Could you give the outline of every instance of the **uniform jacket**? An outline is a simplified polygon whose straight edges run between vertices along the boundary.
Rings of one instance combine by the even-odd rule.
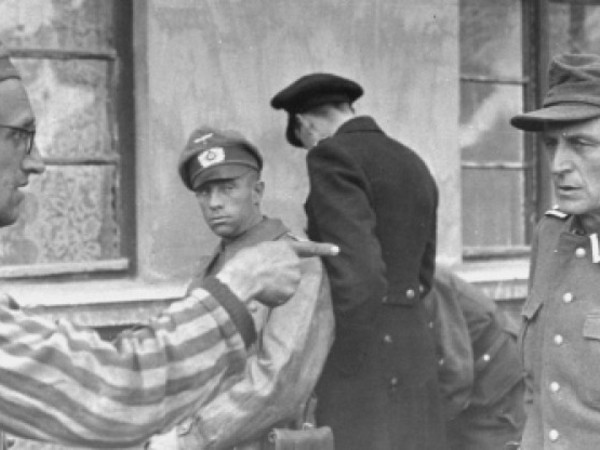
[[[598,255],[597,237],[586,235],[579,229],[577,216],[569,216],[552,210],[540,223],[534,240],[530,282],[530,293],[522,311],[523,321],[520,339],[526,373],[526,404],[527,419],[522,444],[522,450],[555,449],[585,450],[600,448],[600,265],[591,259]]]
[[[332,426],[337,446],[344,449],[440,449],[437,430],[443,430],[439,403],[433,343],[428,332],[419,300],[421,293],[430,290],[435,260],[437,190],[434,180],[421,158],[410,149],[385,135],[371,117],[354,117],[342,125],[332,137],[321,141],[307,155],[310,192],[305,205],[308,221],[308,235],[313,240],[331,242],[340,246],[340,255],[325,260],[331,284],[336,322],[336,338],[318,387],[319,405],[316,418],[323,424]]]
[[[437,352],[440,384],[446,409],[447,419],[452,419],[462,412],[470,408],[489,408],[501,399],[523,379],[523,372],[515,341],[517,329],[510,318],[500,312],[493,301],[477,288],[446,269],[437,267],[432,291],[423,300],[430,321],[429,325],[434,333]]]
[[[302,262],[302,279],[296,293],[285,305],[271,309],[257,302],[251,303],[250,307],[258,333],[257,344],[251,348],[245,370],[215,391],[213,400],[177,427],[179,450],[219,449],[230,448],[249,450],[261,449],[260,444],[256,438],[266,434],[275,424],[283,424],[297,418],[313,390],[321,371],[333,339],[334,325],[328,282],[319,258],[310,258]],[[241,249],[269,240],[291,239],[289,231],[278,219],[266,219],[226,246],[220,245],[208,266],[202,269],[200,279],[218,272],[223,264]],[[155,447],[167,450],[167,445]]]

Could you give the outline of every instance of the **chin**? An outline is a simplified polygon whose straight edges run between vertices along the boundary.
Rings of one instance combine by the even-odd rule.
[[[579,204],[576,202],[571,202],[567,201],[565,202],[558,202],[558,208],[559,210],[568,214],[574,215],[578,215],[588,213],[590,210],[589,205]]]

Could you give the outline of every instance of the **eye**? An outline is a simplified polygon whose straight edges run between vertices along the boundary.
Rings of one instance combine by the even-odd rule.
[[[208,194],[208,190],[205,188],[200,188],[195,191],[195,194],[198,199],[202,199],[206,197]]]
[[[559,140],[553,137],[547,136],[543,138],[543,145],[549,150],[553,150],[557,147],[558,141]]]

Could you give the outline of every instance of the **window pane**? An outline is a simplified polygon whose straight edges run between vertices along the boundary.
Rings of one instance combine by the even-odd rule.
[[[523,158],[523,141],[521,133],[517,132],[509,123],[510,118],[522,110],[522,87],[518,85],[500,85],[465,82],[461,82],[461,93],[460,144],[462,152],[462,160],[475,162],[500,161],[520,162]]]
[[[112,36],[111,17],[112,1],[100,0],[60,1],[40,0],[1,0],[0,5],[0,39],[8,46],[14,48],[40,48],[92,50],[97,51],[109,48]]]
[[[30,97],[37,120],[38,133],[36,137],[36,142],[44,158],[105,158],[117,154],[111,143],[107,113],[108,101],[107,88],[108,62],[93,60],[73,60],[69,61],[40,59],[15,59],[15,63],[21,72]]]
[[[522,29],[521,16],[521,5],[520,0],[460,0],[460,31],[461,75],[517,77],[519,79],[522,75],[521,46]]]
[[[55,167],[48,167],[44,175],[31,178],[26,200],[23,204],[23,213],[15,226],[0,230],[0,264],[23,264],[96,261],[118,257],[120,253],[119,242],[119,228],[116,221],[113,191],[116,177],[116,168],[109,166]]]
[[[468,170],[463,170],[463,200],[463,243],[465,247],[508,246],[517,246],[525,244],[523,221],[524,209],[523,186],[524,181],[522,171]]]
[[[600,6],[587,6],[580,4],[575,4],[580,2],[573,2],[573,4],[564,1],[560,3],[549,3],[550,56],[565,52],[590,52],[600,54]]]

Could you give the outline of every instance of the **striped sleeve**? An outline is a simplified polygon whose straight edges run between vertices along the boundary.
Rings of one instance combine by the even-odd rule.
[[[220,383],[243,369],[246,357],[245,343],[226,309],[208,292],[197,289],[185,299],[175,303],[164,313],[145,326],[122,333],[114,342],[102,341],[94,331],[60,320],[55,322],[28,316],[0,302],[0,428],[17,436],[72,445],[105,448],[127,447],[141,443],[154,433],[171,426],[207,402]]]

